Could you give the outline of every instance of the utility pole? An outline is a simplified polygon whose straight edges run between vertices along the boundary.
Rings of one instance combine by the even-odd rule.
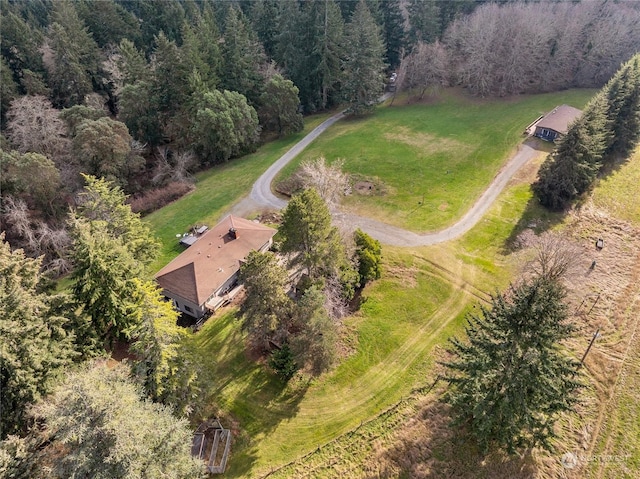
[[[580,362],[579,369],[583,364],[586,357],[589,352],[595,341],[599,335],[599,333],[600,327],[598,327],[591,340],[588,347],[585,352]]]

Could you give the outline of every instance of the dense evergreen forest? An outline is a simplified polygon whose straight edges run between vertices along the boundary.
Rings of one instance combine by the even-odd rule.
[[[190,191],[192,172],[253,151],[263,140],[301,130],[303,114],[345,105],[354,114],[366,113],[383,89],[386,78],[395,71],[397,87],[425,93],[447,85],[462,85],[473,94],[497,96],[603,85],[634,52],[640,33],[640,8],[635,2],[556,2],[550,3],[410,0],[226,1],[197,2],[193,0],[2,1],[1,184],[3,203],[1,222],[8,241],[33,256],[44,255],[46,268],[59,275],[71,268],[65,254],[69,241],[65,215],[83,184],[81,173],[107,178],[132,196],[133,210],[146,213]]]
[[[602,87],[637,50],[640,37],[640,3],[594,1],[562,2],[395,0],[251,0],[207,1],[185,0],[1,0],[0,109],[0,304],[1,370],[0,473],[18,477],[67,477],[71,473],[91,475],[99,465],[110,464],[102,477],[133,477],[143,471],[150,477],[198,477],[202,474],[186,447],[190,433],[186,421],[175,416],[188,414],[196,382],[195,360],[179,350],[184,331],[176,326],[177,316],[149,278],[158,246],[140,217],[193,189],[193,172],[251,153],[264,141],[303,130],[303,115],[340,107],[354,115],[368,114],[392,75],[398,90],[413,90],[419,95],[456,85],[477,96],[504,96],[581,87]],[[132,371],[87,362],[121,339],[136,338]],[[281,299],[291,323],[278,328],[288,338],[294,318],[320,308],[322,297],[310,295],[300,312]],[[257,291],[262,285],[261,262],[271,266],[269,257],[258,257],[242,272]],[[361,234],[358,255],[379,260],[379,245]],[[380,276],[375,268],[362,272],[362,260],[357,274],[341,264],[317,267],[365,278]],[[70,273],[71,291],[57,294],[50,280]],[[329,212],[324,212],[322,240],[334,248]],[[539,180],[538,189],[558,183],[550,173]],[[293,340],[293,353],[317,347]],[[155,457],[154,471],[140,458]],[[323,256],[342,262],[343,252]],[[108,446],[92,448],[98,438]],[[61,381],[72,364],[75,372]],[[588,111],[597,112],[597,98]],[[125,440],[135,430],[135,440]]]

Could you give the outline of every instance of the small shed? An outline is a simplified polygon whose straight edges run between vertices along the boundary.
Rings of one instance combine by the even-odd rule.
[[[544,116],[534,124],[535,129],[533,135],[546,141],[554,141],[567,133],[569,127],[575,120],[581,116],[582,111],[576,108],[566,105],[560,105]]]

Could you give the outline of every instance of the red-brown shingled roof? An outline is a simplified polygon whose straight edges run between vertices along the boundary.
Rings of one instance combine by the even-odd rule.
[[[239,270],[240,263],[252,250],[258,250],[274,236],[276,230],[252,221],[229,215],[214,227],[199,237],[198,241],[160,270],[155,276],[158,283],[162,288],[197,304],[201,305],[234,274]],[[235,228],[237,238],[233,239],[229,232],[229,228]]]

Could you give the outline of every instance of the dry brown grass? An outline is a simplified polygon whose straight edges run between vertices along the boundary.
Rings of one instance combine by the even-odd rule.
[[[611,434],[594,453],[602,429],[615,409],[615,392],[625,360],[631,357],[630,343],[636,326],[633,305],[639,306],[640,264],[640,229],[610,216],[590,205],[569,216],[562,234],[567,244],[577,255],[576,265],[565,278],[571,315],[578,328],[577,335],[566,344],[570,352],[577,359],[581,358],[596,328],[600,327],[600,336],[586,359],[583,370],[586,387],[581,394],[581,402],[575,413],[564,415],[558,422],[554,454],[536,450],[521,457],[509,457],[496,453],[483,457],[464,436],[449,426],[448,408],[438,400],[440,392],[423,397],[417,412],[406,419],[393,436],[384,442],[378,441],[369,462],[379,464],[379,477],[443,478],[554,478],[611,477],[611,468],[581,460],[575,469],[565,469],[559,461],[563,453],[570,451],[583,458],[620,454]],[[601,237],[605,242],[605,248],[597,252],[594,242]],[[594,269],[589,268],[594,258],[597,263]],[[531,240],[527,248],[533,248]]]
[[[440,137],[425,133],[419,133],[411,130],[407,127],[396,127],[393,131],[384,133],[385,140],[393,141],[397,141],[422,150],[427,150],[431,152],[449,152],[453,151],[463,153],[468,153],[471,149],[470,145],[452,139]]]

